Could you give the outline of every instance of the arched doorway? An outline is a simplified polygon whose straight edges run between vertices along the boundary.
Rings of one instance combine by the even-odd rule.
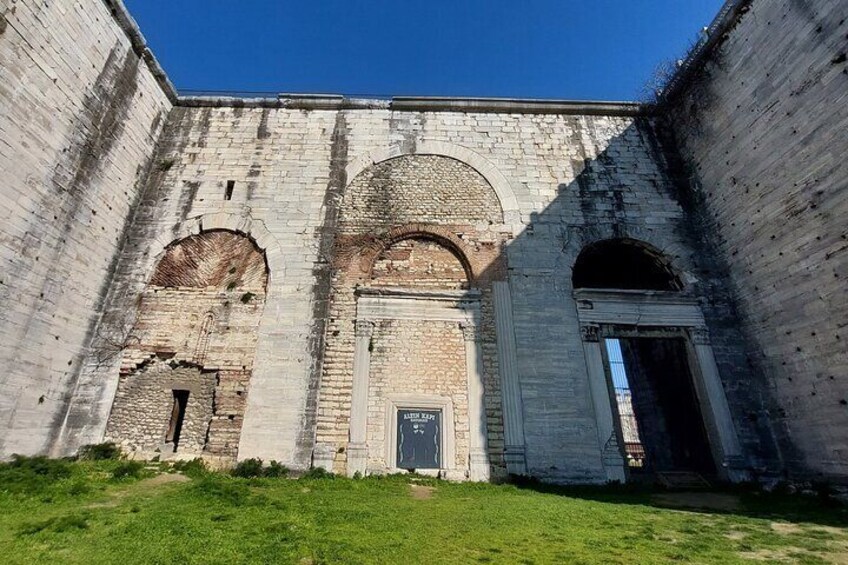
[[[612,473],[611,478],[660,479],[694,473],[706,477],[726,475],[724,465],[729,454],[738,454],[738,444],[709,346],[704,320],[696,301],[686,293],[680,277],[663,254],[645,243],[627,239],[612,239],[589,244],[579,255],[573,269],[572,280],[581,326],[605,461],[608,468],[621,465],[623,474]],[[605,423],[605,412],[611,421]]]
[[[349,168],[350,179],[341,201],[335,235],[326,330],[313,465],[348,474],[398,472],[407,462],[398,460],[398,414],[440,411],[443,459],[430,463],[428,471],[453,479],[487,480],[491,475],[506,475],[508,452],[511,466],[523,463],[523,437],[519,440],[512,425],[507,439],[500,425],[486,425],[506,419],[500,384],[502,373],[513,374],[506,363],[500,363],[502,334],[497,332],[495,312],[503,309],[509,297],[504,281],[507,271],[504,247],[512,236],[516,202],[508,197],[508,185],[495,190],[481,171],[456,157],[435,152],[370,156]]]

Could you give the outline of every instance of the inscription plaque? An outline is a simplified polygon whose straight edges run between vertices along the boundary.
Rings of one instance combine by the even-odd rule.
[[[441,411],[435,410],[423,410],[408,409],[398,410],[397,425],[397,467],[405,469],[440,469],[441,455]]]

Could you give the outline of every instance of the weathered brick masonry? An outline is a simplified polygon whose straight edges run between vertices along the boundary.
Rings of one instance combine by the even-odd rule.
[[[343,473],[393,471],[391,410],[410,402],[438,408],[451,422],[449,478],[498,478],[511,470],[554,481],[601,482],[614,477],[621,458],[601,412],[610,410],[596,348],[601,331],[641,331],[629,312],[672,303],[689,314],[648,330],[682,336],[701,364],[697,384],[703,409],[728,416],[705,422],[711,439],[721,436],[719,474],[726,478],[821,471],[843,480],[845,401],[839,379],[845,377],[845,241],[844,138],[845,62],[838,57],[844,2],[754,0],[755,19],[743,13],[705,67],[662,105],[431,99],[356,100],[312,97],[255,100],[175,98],[124,13],[113,1],[81,0],[68,10],[33,0],[21,0],[1,9],[0,162],[3,172],[0,356],[8,370],[0,379],[0,453],[70,453],[83,444],[112,439],[143,456],[164,446],[177,391],[189,391],[180,450],[228,461],[256,456],[300,468],[318,464]],[[683,288],[659,293],[618,293],[620,323],[597,322],[603,299],[575,299],[571,270],[583,249],[605,239],[635,246],[661,261]],[[698,186],[690,186],[687,163],[697,171]]]

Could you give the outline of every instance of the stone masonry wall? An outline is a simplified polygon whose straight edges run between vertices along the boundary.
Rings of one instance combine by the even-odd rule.
[[[371,360],[367,433],[369,454],[368,461],[369,471],[386,471],[386,442],[390,436],[386,426],[387,400],[392,396],[416,394],[448,398],[452,401],[455,450],[455,460],[450,464],[462,472],[468,469],[469,446],[468,385],[465,357],[465,344],[462,332],[457,323],[430,321],[386,320],[377,323],[372,336],[373,350]],[[442,433],[448,433],[443,426]]]
[[[172,105],[151,71],[102,0],[51,1],[31,0],[3,0],[0,4],[0,242],[0,361],[5,369],[0,379],[0,459],[14,453],[46,453],[56,438],[82,368],[83,353],[92,336],[130,220],[150,168],[154,146]]]
[[[490,459],[494,468],[502,468],[503,425],[491,301],[490,282],[504,279],[502,247],[510,232],[503,224],[503,214],[497,195],[486,179],[469,165],[441,155],[404,155],[371,165],[352,179],[343,196],[336,246],[325,357],[326,361],[319,397],[316,441],[336,452],[335,470],[346,471],[346,447],[349,435],[354,363],[352,347],[356,314],[355,289],[360,285],[452,289],[473,287],[483,289],[483,364]],[[465,349],[454,350],[451,360],[438,356],[441,345],[432,335],[421,335],[419,346],[433,352],[435,366],[423,355],[411,356],[422,365],[403,369],[415,375],[453,366],[465,368]],[[371,409],[368,421],[369,438],[382,443],[369,446],[370,467],[386,467],[383,423],[372,421],[378,413]],[[384,337],[394,344],[398,340],[388,334],[396,326],[382,326]],[[463,462],[459,469],[467,468],[468,447],[466,442]],[[396,375],[394,383],[408,383],[406,375]],[[467,425],[467,397],[464,408],[459,407]],[[378,387],[376,401],[383,404],[384,399]],[[408,351],[404,362],[412,363]],[[467,376],[463,387],[467,393]]]
[[[752,417],[772,422],[772,432],[781,444],[782,463],[797,475],[848,480],[848,302],[845,283],[848,278],[848,200],[845,183],[848,178],[848,65],[845,46],[848,35],[848,4],[840,0],[755,0],[672,105],[670,120],[682,152],[698,182],[693,194],[705,212],[699,219],[705,233],[712,232],[740,306],[749,363],[765,376],[759,392],[767,412]]]
[[[748,418],[752,383],[731,306],[723,292],[724,280],[691,224],[692,212],[680,194],[654,120],[624,116],[389,111],[385,109],[334,110],[234,107],[176,107],[163,134],[155,168],[111,287],[101,333],[106,336],[127,312],[133,312],[162,249],[173,241],[199,231],[227,228],[251,235],[266,254],[269,271],[266,305],[257,333],[257,349],[238,457],[261,457],[301,468],[309,466],[316,434],[340,448],[349,440],[344,422],[351,410],[343,394],[353,350],[354,285],[369,283],[369,268],[388,240],[407,239],[425,227],[464,252],[478,280],[508,280],[511,288],[529,473],[555,481],[598,481],[604,478],[577,316],[571,292],[571,267],[583,246],[609,237],[633,237],[665,253],[691,293],[701,299],[738,431],[749,454],[769,450],[768,436]],[[404,231],[382,224],[370,233],[340,231],[345,192],[358,173],[387,157],[438,155],[452,166],[458,162],[477,171],[493,189],[504,217],[496,224],[477,216],[463,225],[415,215]],[[101,439],[117,385],[119,362],[102,363],[88,358],[63,436],[64,446]],[[492,323],[482,329],[490,449],[503,447],[497,351]],[[482,297],[483,319],[494,320],[490,292]],[[415,195],[438,194],[439,183],[430,183]],[[330,292],[338,284],[349,285],[350,293]],[[227,181],[235,181],[231,199],[226,199]]]
[[[207,373],[217,373],[210,390],[210,410],[200,448],[207,454],[233,460],[237,454],[256,353],[257,333],[265,302],[267,276],[264,256],[248,238],[228,231],[212,231],[189,237],[168,248],[158,265],[138,305],[135,321],[121,345],[121,374],[116,397],[124,406],[116,413],[117,401],[111,412],[107,434],[133,450],[149,450],[149,443],[139,444],[132,423],[126,415],[127,407],[137,393],[141,404],[149,397],[158,373],[144,369],[155,358],[165,358],[172,364],[187,364]],[[167,427],[169,412],[159,424]],[[164,375],[160,388],[168,382]],[[120,416],[119,425],[113,421]]]
[[[172,414],[174,401],[173,390],[189,391],[184,420],[178,444],[178,453],[199,456],[203,454],[213,412],[213,397],[217,379],[215,373],[202,372],[196,367],[174,365],[157,360],[122,378],[116,396],[104,440],[116,442],[126,453],[136,453],[149,458],[161,455]]]

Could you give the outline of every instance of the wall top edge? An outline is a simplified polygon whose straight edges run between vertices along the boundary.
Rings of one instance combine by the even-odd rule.
[[[135,53],[144,60],[149,70],[166,96],[172,104],[176,105],[178,101],[178,95],[177,91],[158,61],[148,46],[146,41],[136,22],[125,6],[122,0],[103,0],[104,4],[113,16],[117,24],[127,36]]]
[[[709,26],[704,29],[697,44],[692,47],[684,60],[680,62],[678,67],[659,97],[659,106],[668,103],[684,90],[692,81],[709,56],[726,38],[733,27],[745,13],[749,11],[754,0],[725,0],[723,5]]]
[[[538,114],[625,116],[641,116],[652,115],[655,110],[653,105],[634,102],[605,102],[561,100],[491,98],[433,97],[396,96],[389,99],[348,97],[340,95],[314,94],[283,94],[276,96],[243,97],[239,96],[179,96],[177,105],[187,107],[262,108],[313,110],[382,110],[404,112],[446,112],[469,113]]]

